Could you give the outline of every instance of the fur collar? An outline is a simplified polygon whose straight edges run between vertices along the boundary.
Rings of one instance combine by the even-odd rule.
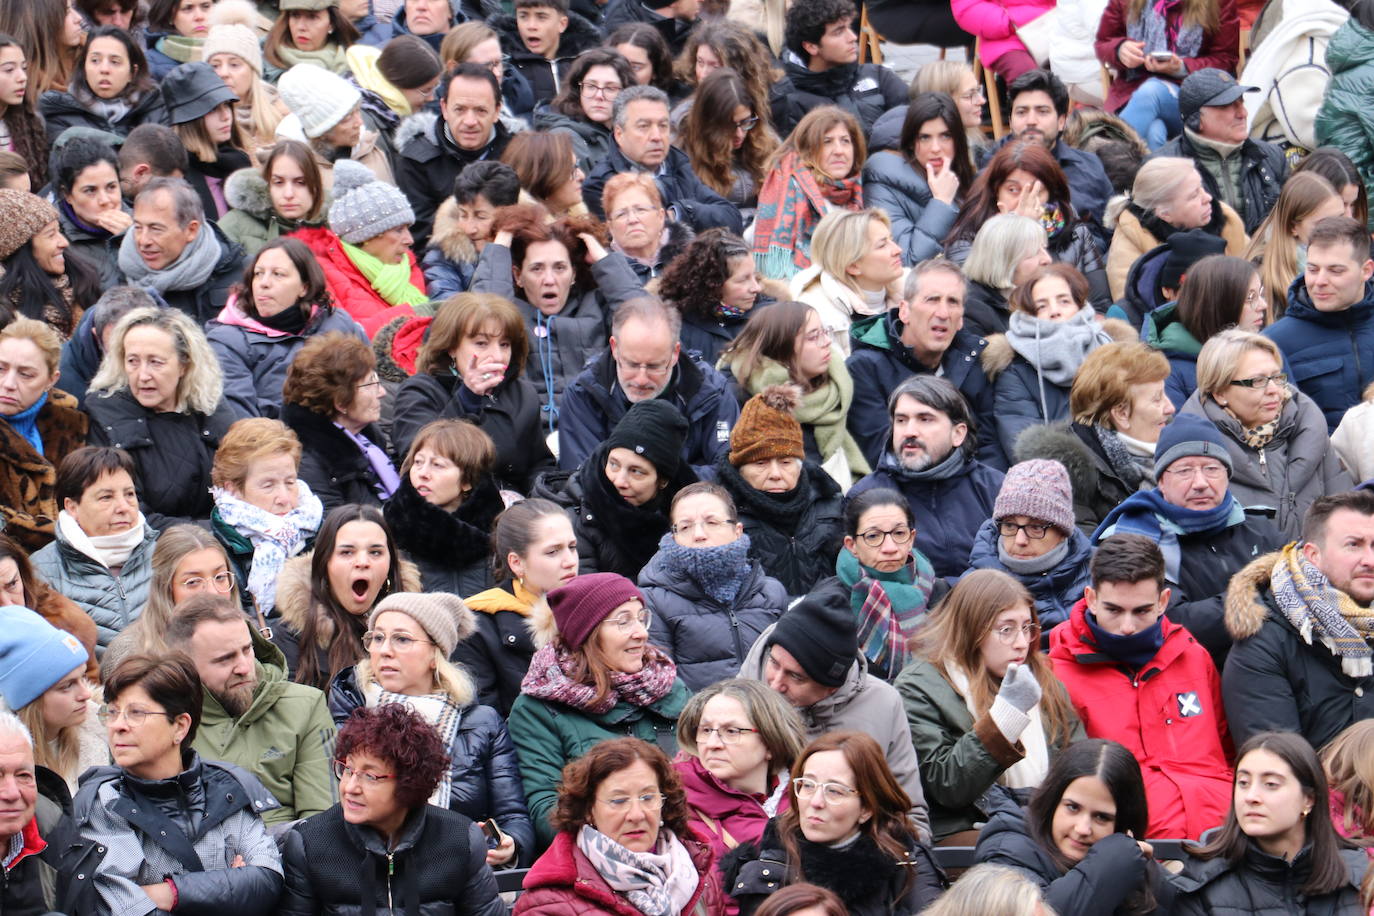
[[[1233,640],[1245,639],[1254,635],[1261,629],[1269,613],[1269,607],[1260,595],[1261,589],[1269,587],[1272,570],[1281,556],[1281,552],[1273,552],[1254,559],[1233,576],[1226,591],[1224,602],[1224,623]]]
[[[283,624],[297,634],[302,633],[308,614],[312,613],[310,578],[311,550],[287,561],[277,578],[277,596],[275,611]],[[410,561],[403,558],[400,563],[399,592],[421,592],[421,577],[418,567]],[[334,635],[333,622],[321,614],[317,634],[317,646],[322,649],[327,649]],[[313,609],[314,613],[320,614],[319,609]]]
[[[393,146],[399,152],[405,148],[412,140],[423,139],[433,142],[434,129],[438,119],[438,114],[428,111],[421,111],[404,118],[397,127],[393,139]]]
[[[247,168],[235,171],[225,181],[223,187],[224,197],[230,208],[244,211],[260,220],[264,220],[272,213],[270,195],[267,183],[257,168]]]
[[[429,243],[429,248],[439,250],[447,260],[464,264],[475,264],[478,259],[478,253],[469,238],[459,229],[458,214],[458,202],[450,196],[445,198],[435,213],[432,232]]]
[[[1016,355],[1005,335],[1000,333],[987,337],[987,345],[981,356],[982,367],[990,382],[1008,368],[1014,360]],[[1141,335],[1127,322],[1119,319],[1107,318],[1101,321],[1102,329],[1108,333],[1114,342],[1129,342],[1139,340]]]
[[[526,627],[536,650],[552,643],[554,638],[557,634],[557,625],[546,595],[542,595],[534,602],[526,618]]]
[[[400,487],[384,506],[384,514],[396,536],[398,548],[421,561],[448,568],[482,561],[490,556],[491,532],[495,519],[505,507],[491,475],[486,475],[476,484],[457,510],[450,512],[429,503],[414,489],[407,475],[402,477]]]

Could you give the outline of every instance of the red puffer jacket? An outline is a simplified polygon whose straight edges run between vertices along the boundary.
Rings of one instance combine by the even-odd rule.
[[[304,227],[290,234],[306,244],[315,255],[325,275],[327,286],[336,306],[340,307],[362,326],[370,340],[383,325],[398,316],[414,316],[414,311],[410,305],[391,305],[382,298],[348,257],[338,236],[326,227]],[[411,272],[410,282],[417,290],[426,291],[424,275],[412,252],[407,251]]]
[[[563,831],[558,833],[549,849],[536,861],[524,880],[524,893],[517,899],[514,911],[517,916],[581,916],[585,914],[612,914],[616,916],[644,916],[624,896],[614,891],[577,846],[573,833]],[[695,915],[697,905],[703,905],[706,916],[724,916],[726,901],[721,875],[716,866],[716,857],[709,846],[694,834],[680,838],[688,848],[700,878],[696,891],[682,913]]]
[[[1128,748],[1139,761],[1147,794],[1150,837],[1194,839],[1225,820],[1231,801],[1233,748],[1222,703],[1220,678],[1208,653],[1185,628],[1163,617],[1163,642],[1155,657],[1133,676],[1097,648],[1085,618],[1086,602],[1080,599],[1067,619],[1051,632],[1049,657],[1056,675],[1066,688],[1089,737],[1114,740]]]

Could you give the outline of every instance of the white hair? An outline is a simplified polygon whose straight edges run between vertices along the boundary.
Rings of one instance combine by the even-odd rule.
[[[7,708],[0,710],[0,736],[21,737],[32,751],[34,745],[34,740],[30,731],[16,715]]]

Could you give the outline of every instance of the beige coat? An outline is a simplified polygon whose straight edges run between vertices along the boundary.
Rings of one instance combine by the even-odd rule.
[[[1136,216],[1128,210],[1124,210],[1119,217],[1108,254],[1106,267],[1112,299],[1118,300],[1123,297],[1130,268],[1139,257],[1163,243],[1143,227]],[[1248,242],[1243,221],[1231,207],[1223,202],[1219,202],[1225,217],[1222,235],[1227,244],[1225,254],[1243,258]]]

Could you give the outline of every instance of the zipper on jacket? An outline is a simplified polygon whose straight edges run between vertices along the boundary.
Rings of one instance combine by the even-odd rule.
[[[395,910],[393,901],[392,890],[392,877],[394,874],[394,854],[389,851],[386,856],[387,860],[387,882],[388,912],[394,914]]]
[[[732,635],[735,649],[735,656],[741,665],[745,657],[744,656],[740,634],[740,625],[734,607],[728,609]]]

